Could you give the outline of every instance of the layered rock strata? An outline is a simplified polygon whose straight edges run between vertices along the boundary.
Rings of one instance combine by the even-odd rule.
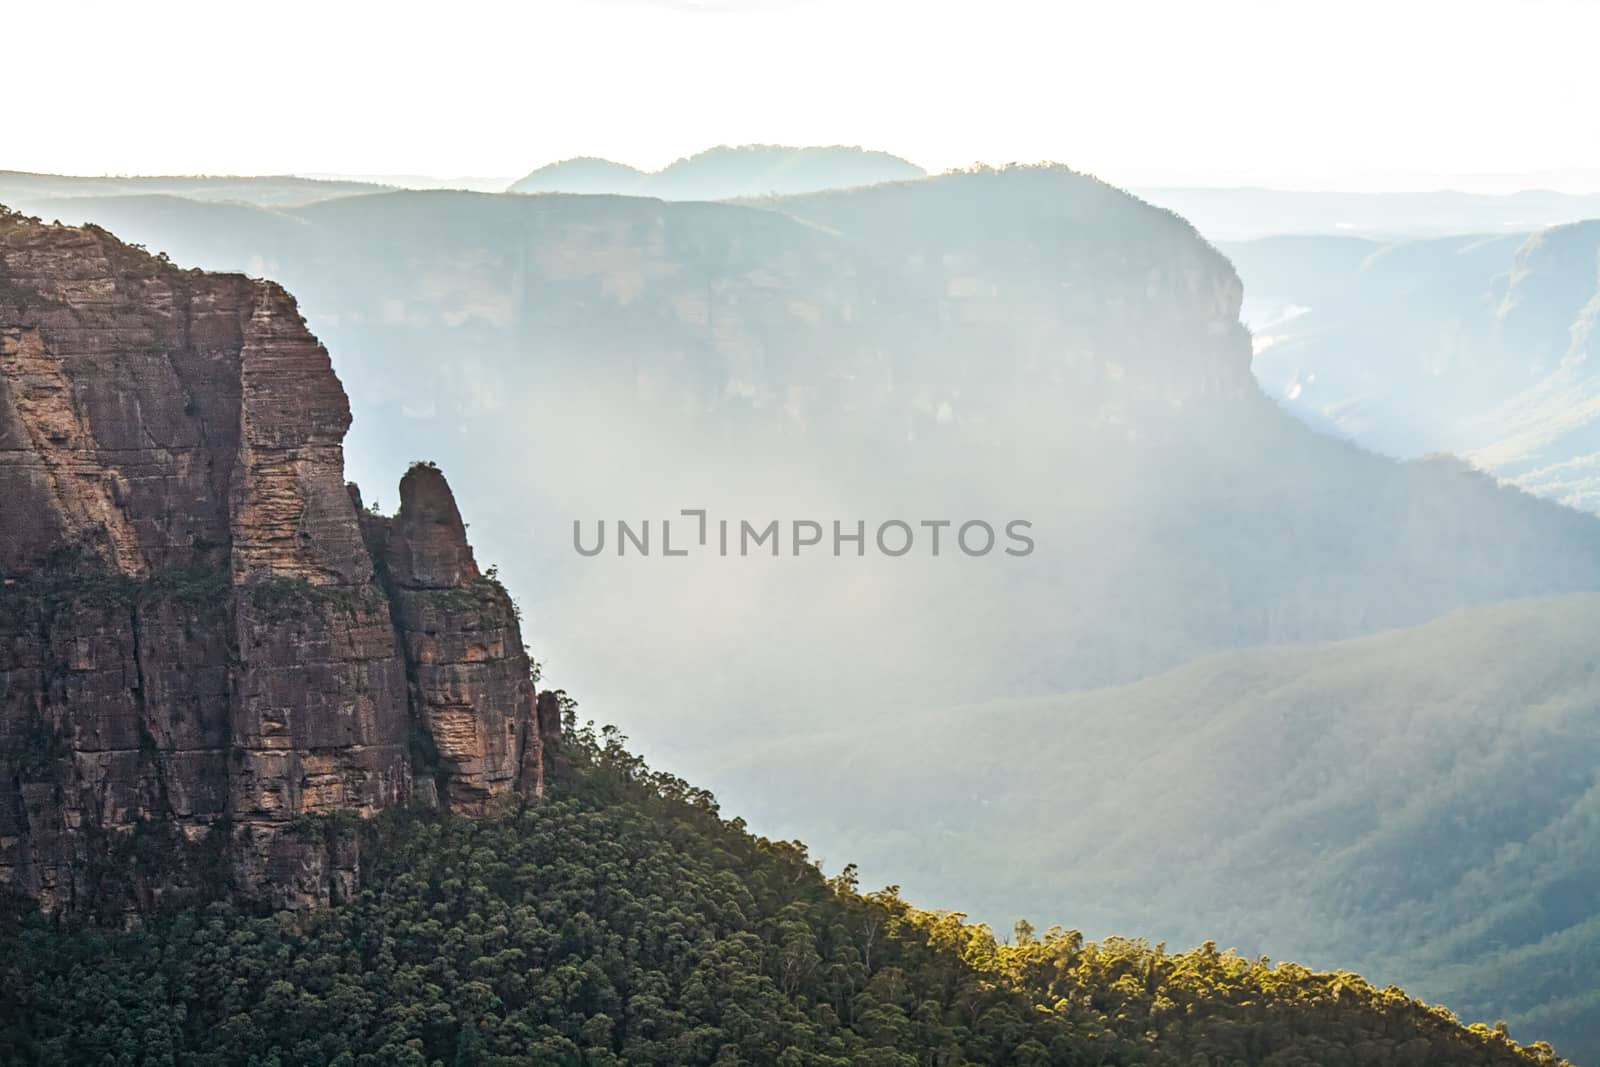
[[[283,907],[327,902],[352,888],[360,862],[354,834],[305,818],[423,802],[477,814],[498,798],[543,781],[536,699],[514,607],[500,584],[478,572],[450,489],[436,469],[416,467],[402,483],[402,512],[392,520],[363,515],[344,482],[342,448],[350,406],[325,350],[308,331],[291,296],[269,281],[183,270],[94,228],[67,228],[0,213],[0,881],[52,910],[138,909],[218,884]]]

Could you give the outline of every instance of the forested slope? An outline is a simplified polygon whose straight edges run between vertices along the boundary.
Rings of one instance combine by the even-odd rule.
[[[1581,1063],[1599,1058],[1600,873],[1593,846],[1600,821],[1600,670],[1591,647],[1600,619],[1600,596],[1528,599],[1466,611],[1429,624],[1339,643],[1248,650],[1211,657],[1138,684],[1037,700],[994,701],[929,716],[917,732],[882,723],[875,732],[842,731],[775,742],[788,756],[792,776],[771,772],[772,753],[752,752],[738,795],[771,797],[761,814],[780,829],[803,826],[820,851],[872,858],[915,892],[995,920],[1066,913],[1093,934],[1131,928],[1187,944],[1212,936],[1248,952],[1269,951],[1395,981],[1476,1019],[1506,1019],[1520,1038],[1548,1038]],[[795,804],[797,781],[826,767],[838,783],[826,800]],[[916,812],[914,829],[861,811]]]
[[[710,795],[647,769],[611,735],[569,728],[555,799],[481,822],[393,813],[365,827],[376,857],[355,897],[323,912],[251,915],[228,903],[169,913],[126,933],[24,918],[0,935],[0,1060],[12,1064],[329,1064],[954,1064],[1559,1064],[1548,1048],[1520,1049],[1495,1030],[1460,1027],[1450,1015],[1353,977],[1242,959],[1207,946],[1181,955],[1127,940],[1086,945],[1077,933],[1054,929],[1040,939],[1020,925],[1012,945],[954,915],[917,911],[891,890],[859,895],[850,869],[828,881],[799,844],[752,838],[739,821],[722,822]],[[304,833],[330,832],[326,822],[309,822]]]

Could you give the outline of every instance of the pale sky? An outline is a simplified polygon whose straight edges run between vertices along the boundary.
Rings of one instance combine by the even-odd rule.
[[[894,152],[935,171],[975,162],[1057,160],[1125,184],[1252,183],[1332,188],[1417,188],[1483,183],[1472,176],[1517,174],[1600,191],[1600,111],[1592,66],[1600,9],[1593,0],[1243,0],[1056,3],[1003,0],[552,0],[361,3],[339,0],[13,1],[5,6],[6,130],[0,168],[86,174],[345,172],[361,174],[520,175],[547,161],[596,154],[651,169],[716,143],[859,144]]]

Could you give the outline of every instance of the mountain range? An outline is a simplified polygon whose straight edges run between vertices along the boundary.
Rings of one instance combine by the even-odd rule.
[[[186,264],[267,275],[293,289],[354,397],[349,463],[361,484],[383,484],[421,456],[443,463],[484,557],[498,559],[543,661],[592,706],[763,826],[800,827],[823,855],[913,874],[918,895],[995,920],[1080,911],[1092,934],[1127,928],[1305,958],[1400,978],[1481,1017],[1508,1015],[1522,1039],[1553,1034],[1590,1056],[1593,899],[1585,854],[1588,679],[1579,636],[1600,585],[1600,519],[1520,491],[1450,457],[1390,459],[1311,428],[1276,402],[1268,331],[1243,325],[1292,291],[1293,270],[1260,268],[1230,245],[1240,272],[1179,215],[1063,167],[1012,167],[729,204],[619,196],[382,192],[277,208],[159,195],[30,201],[28,211],[101,224]],[[572,522],[676,517],[687,507],[737,521],[1029,520],[1038,546],[1027,558],[582,558],[571,548]],[[1319,285],[1358,259],[1348,239],[1320,238],[1310,274]]]
[[[802,193],[926,177],[924,169],[888,153],[850,146],[796,147],[769,145],[721,146],[679,159],[658,171],[649,172],[593,156],[570,159],[540,167],[507,188],[516,194],[553,192],[653,196],[671,200],[718,200]]]
[[[51,198],[90,198],[128,196],[172,196],[194,201],[247,203],[262,206],[290,206],[336,197],[383,191],[384,186],[367,182],[338,179],[314,179],[288,175],[253,177],[223,176],[65,176],[0,170],[0,202],[13,205]]]

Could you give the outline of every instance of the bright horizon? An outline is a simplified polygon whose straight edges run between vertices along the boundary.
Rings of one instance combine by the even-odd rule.
[[[651,170],[718,144],[858,145],[894,153],[935,172],[976,162],[1059,161],[1125,185],[1243,185],[1358,190],[1458,188],[1495,193],[1533,186],[1600,192],[1600,118],[1587,108],[1590,44],[1600,32],[1600,8],[1575,0],[1532,0],[1513,9],[1479,0],[1294,4],[1241,0],[1199,7],[1175,1],[1095,5],[992,0],[973,18],[968,7],[943,0],[571,0],[510,6],[467,0],[451,5],[282,3],[263,9],[178,1],[162,9],[70,0],[11,12],[12,49],[7,73],[27,105],[14,111],[5,169],[71,174],[311,174],[518,177],[548,162],[595,155]]]

